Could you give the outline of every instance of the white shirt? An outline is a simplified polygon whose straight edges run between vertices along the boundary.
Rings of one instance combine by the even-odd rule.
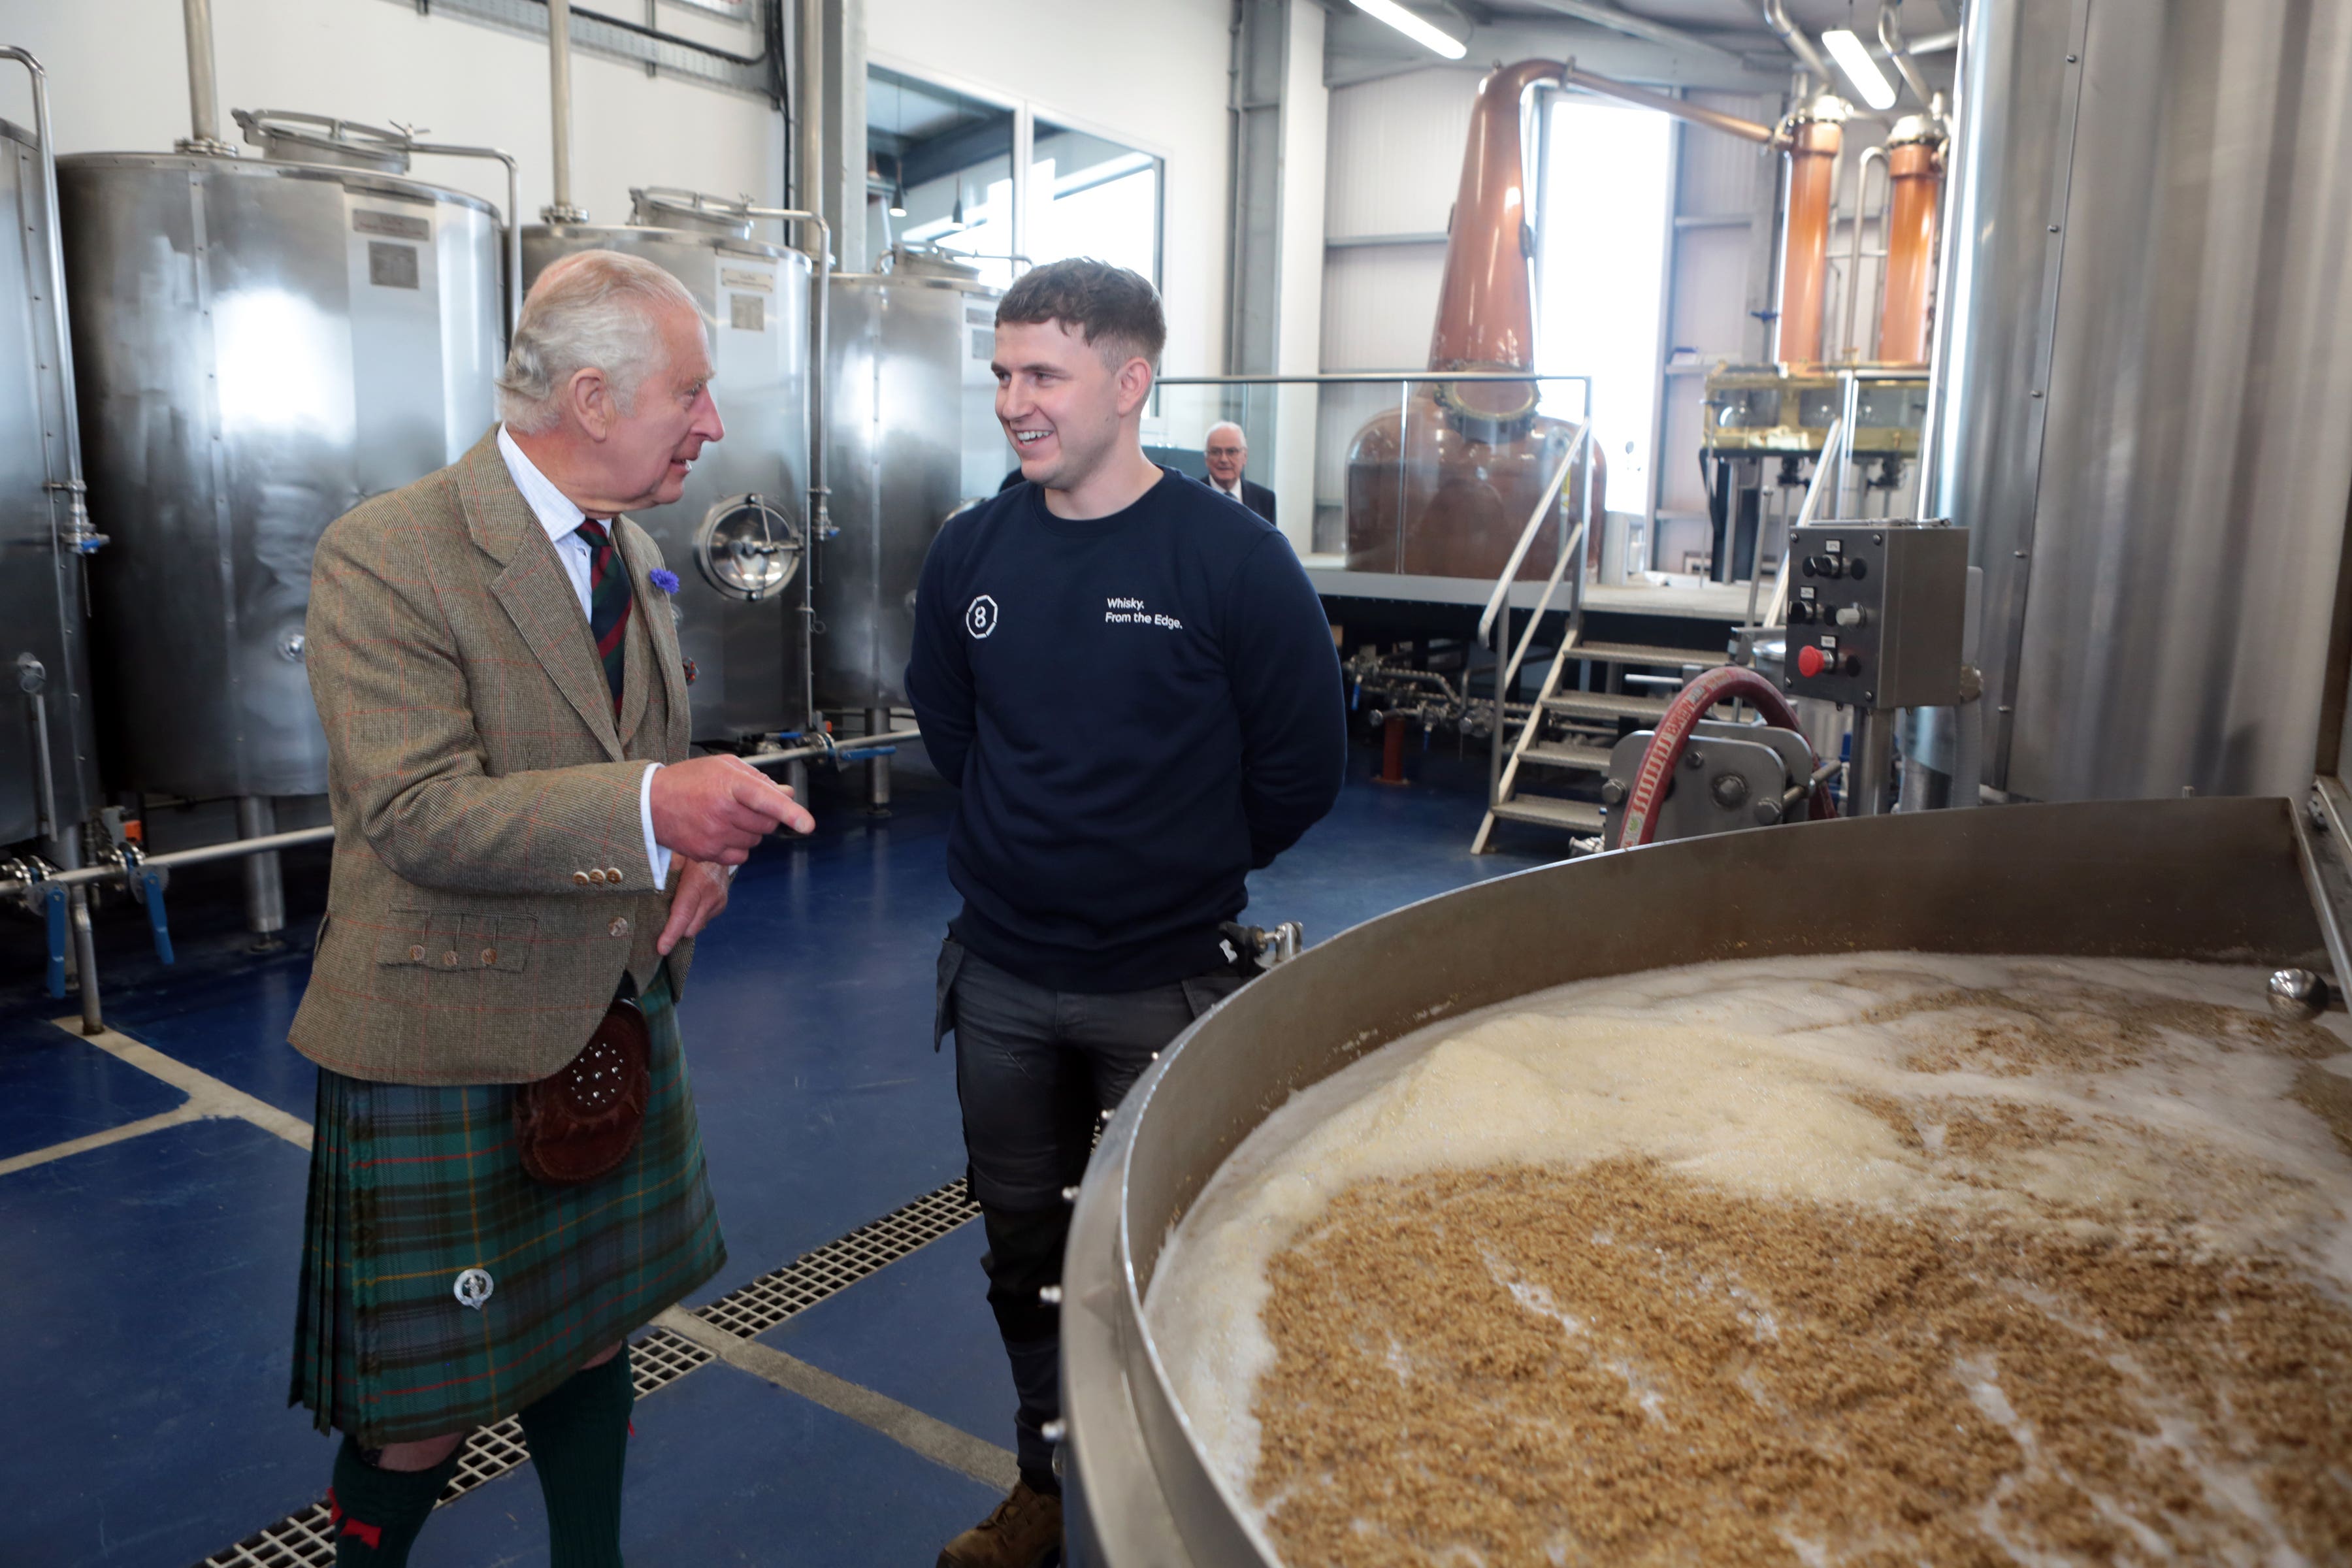
[[[592,595],[593,545],[576,531],[587,516],[541,472],[501,425],[496,437],[499,452],[516,486],[545,531],[575,591],[584,619],[593,620]],[[646,854],[656,889],[666,885],[673,851],[656,841],[649,799],[653,776],[662,764],[648,763],[640,782],[640,812]]]
[[[1242,500],[1241,480],[1238,477],[1231,487],[1225,486],[1212,474],[1210,478],[1211,487],[1231,497],[1238,501]]]

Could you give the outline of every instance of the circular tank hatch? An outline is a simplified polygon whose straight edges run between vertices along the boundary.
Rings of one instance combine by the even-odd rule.
[[[696,531],[693,556],[705,580],[727,597],[750,602],[761,601],[789,584],[800,567],[804,545],[802,524],[756,492],[721,500],[711,508]]]

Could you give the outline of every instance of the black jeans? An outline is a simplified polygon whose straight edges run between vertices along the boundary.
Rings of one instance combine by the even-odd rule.
[[[950,938],[940,952],[935,1038],[952,1030],[971,1188],[982,1211],[990,1248],[983,1258],[992,1306],[1009,1352],[1020,1401],[1016,1422],[1019,1462],[1033,1484],[1050,1476],[1051,1450],[1040,1429],[1059,1415],[1057,1310],[1038,1301],[1040,1288],[1059,1283],[1071,1213],[1062,1191],[1082,1180],[1102,1112],[1115,1108],[1160,1048],[1244,982],[1224,970],[1147,990],[1108,994],[1061,992],[1030,984],[967,952]]]

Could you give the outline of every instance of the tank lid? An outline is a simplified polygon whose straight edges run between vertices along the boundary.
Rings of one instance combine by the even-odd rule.
[[[980,268],[952,253],[933,246],[920,246],[898,243],[892,246],[887,255],[887,270],[897,274],[976,281],[981,276]]]
[[[1898,119],[1891,128],[1885,144],[1889,147],[1926,143],[1941,143],[1946,138],[1940,122],[1933,116],[1925,114],[1910,114]]]
[[[1795,123],[1839,123],[1852,117],[1853,108],[1843,97],[1832,92],[1822,92],[1808,101],[1790,115],[1790,120]]]
[[[671,228],[744,239],[751,237],[753,220],[749,197],[730,199],[677,187],[631,188],[633,226]]]
[[[415,133],[404,129],[383,129],[334,118],[295,111],[238,109],[231,112],[248,143],[260,149],[264,157],[272,161],[328,164],[403,175],[409,171]]]

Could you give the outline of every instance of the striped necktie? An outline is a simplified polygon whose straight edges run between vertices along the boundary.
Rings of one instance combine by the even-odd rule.
[[[590,518],[579,524],[577,531],[592,548],[590,629],[608,680],[616,717],[622,706],[625,668],[625,632],[632,606],[631,585],[605,522]]]

